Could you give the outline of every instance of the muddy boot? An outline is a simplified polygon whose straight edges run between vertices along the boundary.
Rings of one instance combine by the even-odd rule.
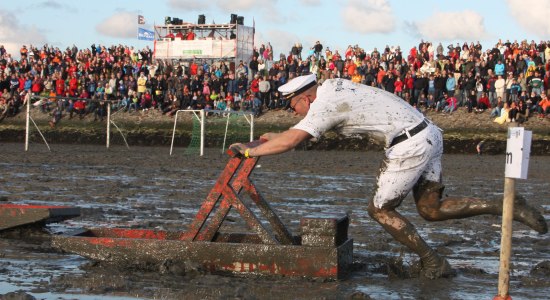
[[[456,276],[456,271],[452,269],[452,268],[448,262],[444,257],[439,256],[436,252],[432,250],[426,255],[421,258],[421,269],[420,274],[425,277],[429,279],[436,279],[442,277],[447,278]]]
[[[377,209],[370,201],[368,209],[368,214],[381,225],[389,233],[399,242],[407,247],[419,256],[421,261],[421,269],[420,273],[425,277],[432,279],[443,277],[448,277],[453,276],[454,272],[448,263],[446,259],[439,256],[424,240],[418,233],[414,226],[404,217],[394,210],[389,210]]]
[[[522,223],[528,226],[540,234],[544,234],[548,232],[548,227],[543,215],[537,210],[531,206],[529,206],[524,198],[520,195],[516,195],[514,202],[514,212],[513,219]]]

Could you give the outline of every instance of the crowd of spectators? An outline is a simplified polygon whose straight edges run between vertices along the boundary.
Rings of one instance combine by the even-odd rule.
[[[167,115],[173,115],[179,109],[234,110],[248,110],[260,115],[264,110],[277,109],[291,110],[277,90],[279,86],[296,76],[313,73],[317,74],[319,82],[332,78],[346,78],[355,82],[380,88],[395,94],[422,111],[431,110],[449,114],[461,108],[473,113],[491,112],[487,115],[500,123],[511,121],[524,122],[535,115],[541,118],[550,115],[550,103],[547,97],[550,87],[550,42],[499,42],[485,50],[479,42],[442,46],[423,41],[403,53],[399,46],[367,51],[357,45],[348,47],[343,53],[324,46],[318,41],[306,50],[297,42],[287,54],[281,54],[277,60],[273,60],[271,45],[256,47],[250,60],[234,64],[228,61],[194,60],[184,64],[155,60],[149,47],[140,50],[121,45],[106,46],[94,45],[85,49],[79,49],[75,46],[62,50],[46,45],[41,47],[23,46],[20,51],[20,59],[15,59],[0,45],[0,119],[16,115],[31,95],[42,96],[44,100],[33,103],[45,113],[52,114],[52,128],[64,114],[69,118],[93,115],[95,120],[105,118],[107,104],[113,109],[130,112],[158,110]]]
[[[462,108],[471,113],[482,113],[487,110],[491,112],[489,116],[499,123],[512,121],[525,122],[532,116],[543,118],[550,114],[550,105],[547,98],[550,91],[550,41],[537,43],[533,41],[512,42],[499,40],[495,45],[486,49],[478,42],[450,44],[445,46],[440,43],[436,46],[430,42],[422,41],[405,52],[398,47],[386,47],[380,51],[376,48],[368,52],[356,45],[350,46],[342,53],[337,50],[332,51],[329,47],[324,48],[318,41],[309,50],[306,58],[302,60],[299,43],[292,47],[287,57],[281,57],[278,63],[297,75],[309,72],[317,74],[321,82],[326,79],[340,77],[349,79],[356,82],[377,87],[397,95],[422,111],[431,110],[444,113],[449,113]]]

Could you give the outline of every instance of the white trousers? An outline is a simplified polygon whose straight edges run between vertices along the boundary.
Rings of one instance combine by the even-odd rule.
[[[429,122],[426,128],[412,137],[389,148],[385,152],[386,156],[380,170],[377,180],[377,185],[373,200],[375,207],[380,208],[393,207],[397,207],[412,189],[421,177],[429,181],[440,182],[442,169],[441,163],[441,159],[443,151],[443,142],[442,131],[436,126]]]

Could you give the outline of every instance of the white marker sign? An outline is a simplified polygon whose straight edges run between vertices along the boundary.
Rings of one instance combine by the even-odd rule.
[[[505,177],[510,178],[523,179],[527,179],[529,160],[532,136],[532,132],[526,130],[522,127],[509,127],[508,132],[506,154]]]

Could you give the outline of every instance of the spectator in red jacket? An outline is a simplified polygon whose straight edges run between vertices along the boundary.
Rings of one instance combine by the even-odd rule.
[[[194,40],[195,38],[195,34],[192,30],[188,30],[190,31],[187,34],[187,40]]]
[[[80,117],[78,118],[83,119],[85,114],[86,108],[86,101],[85,101],[81,99],[79,100],[77,100],[74,104],[74,113],[75,113]],[[73,111],[71,111],[70,114],[70,118],[72,118]]]
[[[411,72],[409,70],[406,75],[404,81],[406,91],[411,95],[413,95],[414,85],[414,79],[412,76]]]
[[[60,77],[56,79],[55,84],[56,95],[59,96],[64,96],[65,94],[65,81]]]
[[[394,83],[394,93],[400,97],[404,96],[403,95],[403,91],[404,83],[401,79],[400,76],[396,76],[396,79]]]
[[[448,97],[450,96],[446,93],[444,93],[444,97],[446,104],[446,105],[443,110],[443,113],[447,113],[452,114],[457,108],[457,100],[454,96],[452,97]]]
[[[256,74],[254,77],[254,78],[250,84],[250,89],[256,97],[260,98],[259,81],[259,75]]]
[[[478,102],[477,105],[476,112],[483,112],[487,109],[491,107],[490,102],[488,96],[486,92],[483,92],[481,96],[477,102]]]
[[[197,75],[198,69],[198,64],[194,61],[193,61],[190,66],[190,75]]]
[[[72,75],[69,75],[68,82],[68,90],[69,94],[71,97],[75,97],[77,93],[78,85],[78,81],[75,76],[74,78]]]
[[[43,89],[43,80],[41,76],[40,75],[36,75],[32,81],[32,83],[31,92],[35,95],[37,95],[41,93]]]
[[[26,80],[28,76],[21,74],[18,79],[19,83],[18,89],[20,90],[18,91],[23,91],[24,89]]]

